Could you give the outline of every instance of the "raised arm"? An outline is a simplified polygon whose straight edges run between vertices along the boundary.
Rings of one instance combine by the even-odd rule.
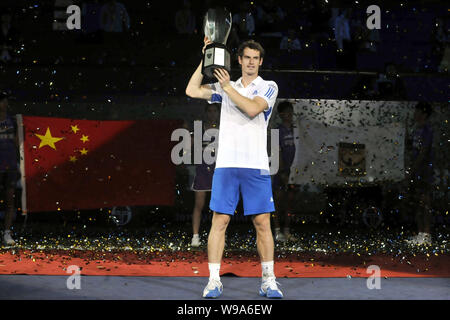
[[[202,63],[201,61],[199,65],[191,77],[189,81],[185,91],[188,96],[192,98],[196,98],[201,99],[210,100],[213,92],[209,85],[201,85],[203,78],[201,71]],[[204,39],[204,46],[202,52],[204,53],[205,48],[208,44],[212,43],[206,36]]]
[[[278,89],[275,84],[275,86],[267,92],[266,99],[260,96],[256,96],[252,99],[246,97],[242,95],[231,86],[229,73],[224,69],[215,69],[214,74],[218,80],[223,90],[237,107],[244,112],[251,118],[256,117],[260,113],[269,109],[270,106],[272,108],[278,93]],[[269,101],[271,101],[271,105],[269,105]]]

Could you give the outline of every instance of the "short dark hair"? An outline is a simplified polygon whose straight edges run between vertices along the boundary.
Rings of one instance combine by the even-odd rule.
[[[248,48],[259,51],[260,55],[260,58],[264,58],[265,52],[265,51],[261,44],[253,40],[248,40],[244,42],[240,44],[240,45],[238,48],[238,52],[237,52],[239,57],[242,57],[245,48]]]
[[[415,109],[418,109],[427,115],[427,119],[431,116],[432,112],[432,108],[430,104],[426,102],[418,102],[416,106],[415,105]]]
[[[291,102],[287,101],[283,101],[278,104],[277,109],[278,113],[280,113],[284,112],[289,108],[293,110],[293,106]]]

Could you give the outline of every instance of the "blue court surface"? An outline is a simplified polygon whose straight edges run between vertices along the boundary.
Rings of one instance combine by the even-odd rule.
[[[80,289],[67,289],[68,276],[14,275],[0,275],[0,300],[51,300],[55,299],[60,300],[203,300],[201,294],[207,283],[207,278],[199,277],[132,277],[110,276],[80,276]],[[276,280],[281,284],[280,288],[287,300],[450,300],[450,278],[380,278],[380,289],[369,289],[367,285],[368,278],[281,278]],[[218,299],[229,300],[268,300],[257,295],[261,279],[259,278],[221,277],[224,288],[223,295]]]

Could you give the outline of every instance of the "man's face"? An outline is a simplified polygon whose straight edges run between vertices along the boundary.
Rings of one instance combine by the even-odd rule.
[[[243,74],[245,74],[249,76],[257,75],[259,70],[259,68],[262,64],[263,60],[260,56],[260,52],[257,50],[252,49],[248,48],[245,48],[242,57],[239,56],[238,59],[239,63],[241,66]]]

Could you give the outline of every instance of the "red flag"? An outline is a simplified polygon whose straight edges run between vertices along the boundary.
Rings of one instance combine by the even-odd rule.
[[[19,132],[21,147],[21,166],[23,191],[22,204],[25,212],[89,209],[130,205],[173,205],[175,197],[175,168],[170,157],[173,144],[170,139],[173,130],[181,126],[181,122],[174,120],[106,121],[81,120],[45,117],[19,116],[23,124],[23,132]]]

